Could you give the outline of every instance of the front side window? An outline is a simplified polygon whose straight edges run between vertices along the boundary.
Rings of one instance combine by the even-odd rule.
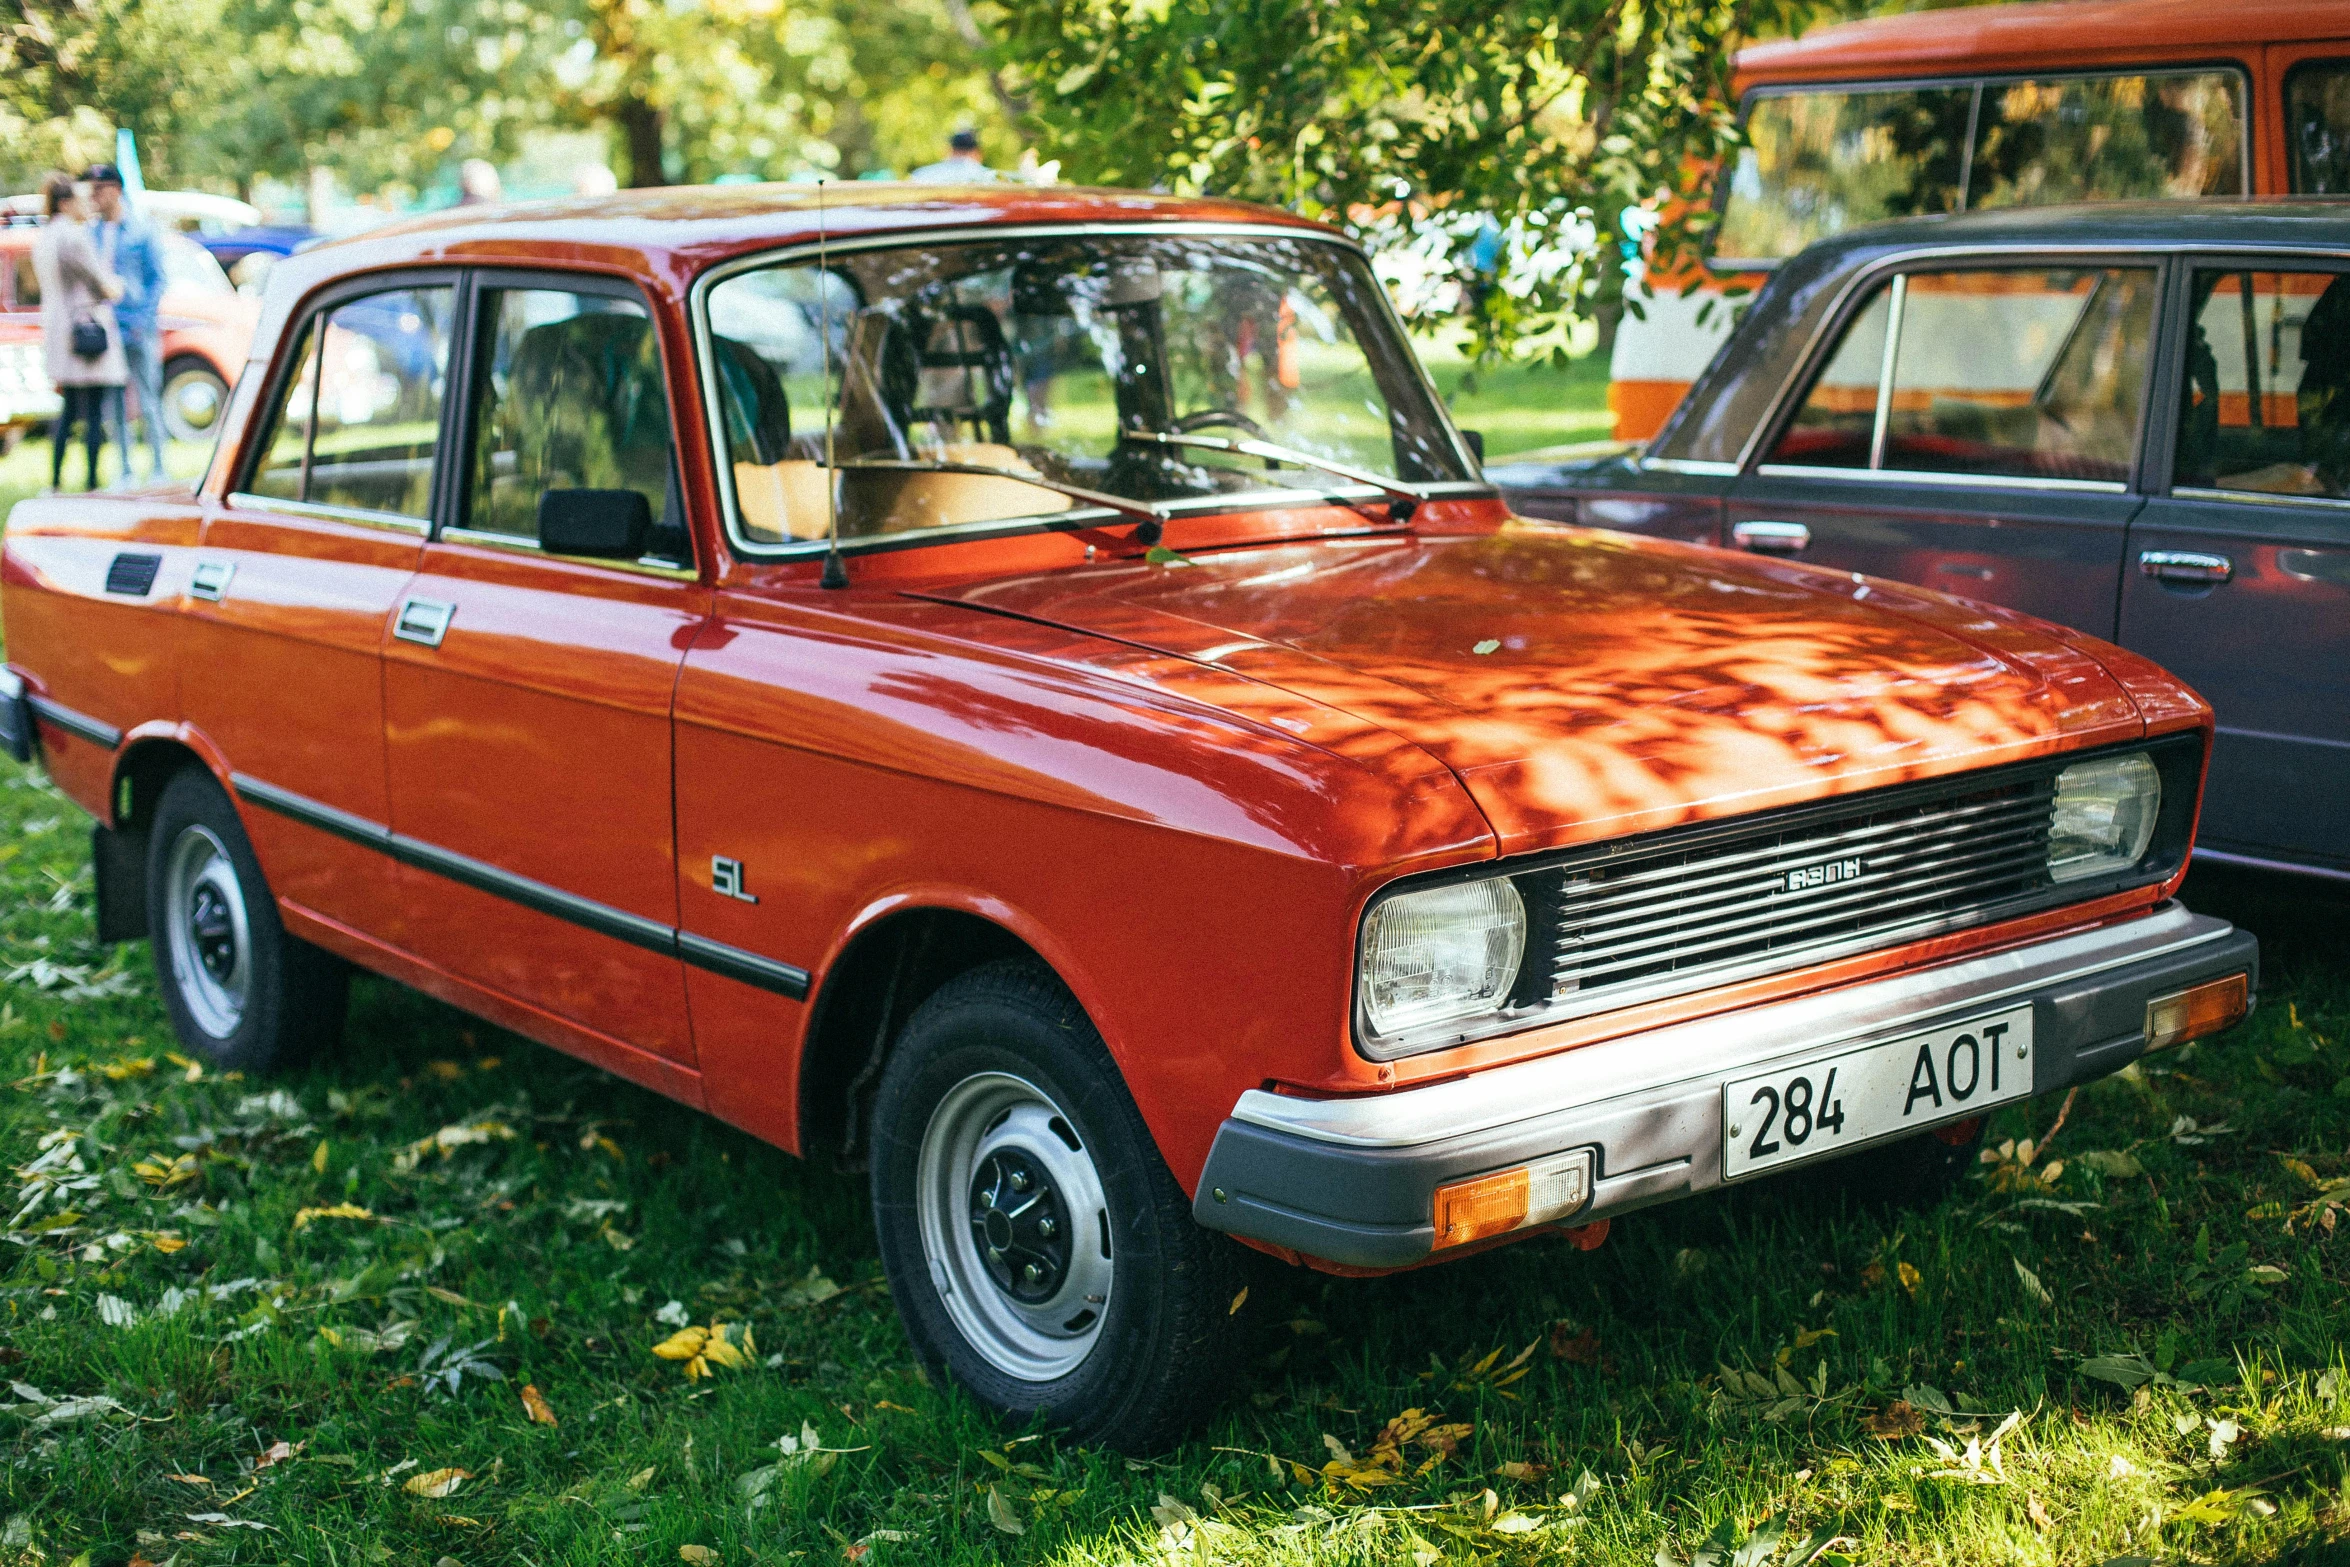
[[[2286,130],[2291,156],[2291,190],[2297,194],[2337,196],[2350,195],[2350,60],[2311,61],[2297,66],[2285,78]]]
[[[545,288],[484,287],[478,295],[476,339],[482,356],[476,370],[465,528],[536,543],[541,498],[559,489],[634,490],[644,497],[654,524],[651,553],[674,560],[687,557],[681,502],[673,480],[672,427],[654,322],[640,300],[616,295]]]
[[[2195,329],[2188,344],[2173,481],[2180,487],[2237,492],[2350,499],[2350,273],[2201,270],[2194,277]]]
[[[1827,88],[1757,94],[1745,118],[1746,145],[1726,178],[1716,252],[1725,262],[1782,260],[1817,240],[1862,222],[1947,211],[2080,201],[2231,196],[2247,192],[2243,77],[2232,69],[1922,83],[1913,87]],[[2337,114],[2331,147],[2343,146],[2345,120]]]
[[[1125,237],[1071,234],[847,253],[822,271],[808,258],[735,274],[707,291],[708,355],[739,536],[755,546],[821,539],[833,513],[846,540],[1064,513],[1089,504],[1063,487],[1152,504],[1282,492],[1359,494],[1362,485],[1307,463],[1211,449],[1215,442],[1256,441],[1407,483],[1468,478],[1367,265],[1350,250],[1314,239],[1158,235]]]
[[[293,369],[281,391],[249,490],[258,495],[427,521],[447,370],[454,289],[438,286],[387,291],[345,300],[310,318],[298,333]]]
[[[1773,464],[2126,483],[2138,436],[2155,316],[2157,272],[2149,268],[1987,268],[1911,273],[1884,283],[1852,323],[1769,458]]]

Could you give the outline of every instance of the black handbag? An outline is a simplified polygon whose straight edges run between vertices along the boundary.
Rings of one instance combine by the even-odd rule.
[[[103,324],[93,319],[85,319],[72,322],[70,334],[70,349],[76,357],[86,360],[97,360],[105,354],[109,345],[109,336]]]

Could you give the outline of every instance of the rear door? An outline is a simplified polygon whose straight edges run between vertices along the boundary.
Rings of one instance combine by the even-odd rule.
[[[2122,593],[2120,640],[2189,681],[2215,706],[2217,722],[2198,851],[2350,873],[2350,254],[2335,258],[2213,258],[2183,272],[2174,298],[2175,334],[2168,493],[2152,500],[2130,531],[2131,567]]]
[[[2111,636],[2126,525],[2141,503],[2130,483],[2141,437],[2160,277],[2157,266],[2019,258],[1922,268],[1881,279],[1844,318],[1802,398],[1756,468],[1738,479],[1727,499],[1725,544],[1915,583]]]
[[[455,382],[467,385],[441,527],[393,613],[385,646],[385,719],[393,824],[409,858],[395,910],[402,944],[434,965],[626,1049],[603,1059],[617,1070],[690,1093],[637,1051],[685,1065],[694,1060],[678,956],[670,717],[678,670],[709,605],[686,539],[658,329],[633,285],[584,275],[477,273]],[[641,558],[586,560],[541,551],[540,500],[558,490],[637,490],[655,523]]]

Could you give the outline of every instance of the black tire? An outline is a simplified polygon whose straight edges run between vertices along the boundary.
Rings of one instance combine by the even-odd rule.
[[[1199,1227],[1097,1032],[1073,997],[1045,968],[1026,960],[1003,960],[951,980],[920,1006],[891,1054],[874,1105],[870,1184],[879,1244],[893,1296],[919,1358],[1011,1424],[1040,1417],[1084,1440],[1135,1453],[1161,1451],[1187,1435],[1215,1406],[1227,1382],[1242,1276],[1232,1243]],[[1106,1299],[1089,1320],[1090,1286],[1107,1280]]]
[[[150,828],[146,882],[148,925],[163,996],[176,1032],[189,1053],[223,1069],[260,1072],[291,1065],[339,1042],[348,1007],[348,969],[337,957],[286,934],[270,891],[231,801],[208,773],[191,766],[172,776],[160,796]]]
[[[173,441],[200,442],[211,441],[226,410],[230,384],[207,361],[192,355],[182,355],[167,362],[162,371],[159,415],[165,432]]]
[[[1821,1195],[1839,1196],[1857,1206],[1916,1211],[1932,1208],[1948,1197],[1963,1176],[1978,1164],[1988,1120],[1980,1116],[1871,1148],[1803,1173]]]

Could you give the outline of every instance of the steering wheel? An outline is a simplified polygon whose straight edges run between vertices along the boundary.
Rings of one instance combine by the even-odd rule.
[[[1248,416],[1236,410],[1211,408],[1197,411],[1175,420],[1172,427],[1175,433],[1193,433],[1203,429],[1219,426],[1236,428],[1255,438],[1262,439],[1266,433],[1262,426]]]

